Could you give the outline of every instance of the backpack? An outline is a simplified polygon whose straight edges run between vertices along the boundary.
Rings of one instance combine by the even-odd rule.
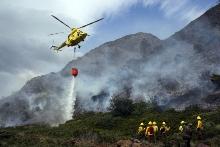
[[[161,134],[163,134],[167,131],[166,130],[164,127],[160,129]]]
[[[149,127],[149,134],[152,135],[154,134],[154,129],[151,125],[151,127]]]

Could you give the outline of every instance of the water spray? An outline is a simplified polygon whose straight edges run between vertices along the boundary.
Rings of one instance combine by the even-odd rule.
[[[70,98],[69,96],[71,103],[70,108],[71,106],[71,111],[69,111],[70,113],[68,114],[72,115],[69,117],[72,117],[75,110],[74,109],[75,104],[76,100],[76,90],[75,92],[76,79],[75,78],[77,77],[78,73],[78,69],[76,68],[72,68],[71,71],[72,78],[70,90]]]

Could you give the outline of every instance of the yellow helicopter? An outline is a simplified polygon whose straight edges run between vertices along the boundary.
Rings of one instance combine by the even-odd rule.
[[[51,15],[51,16],[63,24],[71,30],[71,32],[68,36],[67,40],[63,42],[60,46],[51,46],[51,49],[53,49],[57,51],[61,51],[62,48],[66,46],[69,47],[73,46],[78,46],[79,49],[80,47],[79,43],[85,40],[86,37],[89,36],[87,33],[81,31],[80,29],[97,22],[105,18],[102,18],[97,20],[82,26],[78,28],[72,28],[68,25],[56,17],[57,16]],[[62,33],[65,33],[63,32],[59,32],[61,33],[48,34],[50,35],[54,35]],[[74,47],[74,53],[76,49],[76,48],[77,47]]]

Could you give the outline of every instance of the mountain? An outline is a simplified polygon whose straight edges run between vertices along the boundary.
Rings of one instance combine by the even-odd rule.
[[[180,31],[176,33],[168,39],[175,39],[187,42],[188,43],[192,44],[197,52],[203,55],[203,57],[210,61],[210,63],[214,63],[219,64],[220,61],[218,60],[220,56],[219,54],[215,54],[219,51],[220,43],[220,37],[219,39],[220,33],[220,22],[219,18],[220,14],[220,5],[218,5],[207,11],[204,15],[201,16],[197,19],[192,22],[186,27]]]
[[[204,98],[216,91],[216,86],[208,79],[212,73],[220,73],[219,69],[220,31],[220,4],[209,10],[203,15],[189,24],[181,30],[165,40],[161,40],[152,34],[142,33],[131,34],[114,41],[108,42],[92,50],[84,56],[70,62],[59,72],[46,75],[34,78],[26,83],[22,89],[14,94],[0,101],[0,126],[9,126],[34,123],[48,123],[54,125],[65,122],[67,120],[71,119],[71,109],[73,105],[68,96],[71,90],[70,86],[73,80],[69,72],[73,66],[79,68],[79,75],[76,79],[76,97],[77,95],[76,111],[80,110],[97,111],[106,111],[112,96],[119,94],[124,91],[129,91],[128,96],[134,100],[138,100],[142,99],[147,100],[153,99],[157,100],[159,104],[168,107],[182,108],[192,104],[205,104]]]
[[[219,18],[220,14],[220,4],[217,5],[209,10],[204,14],[197,19],[192,22],[187,26],[164,41],[169,44],[173,40],[186,43],[191,44],[194,49],[195,55],[195,57],[200,57],[202,63],[200,64],[204,70],[201,74],[201,78],[205,81],[209,81],[210,78],[213,73],[220,73],[219,69],[220,61],[220,53],[219,55],[220,47],[220,22]],[[208,97],[208,98],[213,99],[212,96],[216,94],[209,94]],[[178,100],[177,98],[174,102],[175,106],[176,105]],[[209,90],[213,89],[213,85],[209,84],[212,88]],[[206,100],[207,101],[207,96],[203,95]],[[212,104],[216,104],[214,100]],[[193,101],[193,98],[189,99]],[[215,87],[214,85],[215,89],[216,91],[216,85]],[[195,90],[192,91],[195,92]]]

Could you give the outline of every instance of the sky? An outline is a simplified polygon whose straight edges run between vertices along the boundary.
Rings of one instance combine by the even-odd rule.
[[[78,27],[100,18],[104,17],[105,19],[82,30],[85,31],[90,35],[81,45],[82,47],[77,52],[77,56],[81,56],[98,46],[106,42],[111,41],[129,34],[140,32],[150,33],[161,39],[165,39],[176,32],[180,30],[189,23],[201,15],[206,11],[217,3],[217,0],[131,0],[49,0],[19,0],[19,2],[14,0],[1,0],[0,3],[0,85],[0,97],[5,97],[17,91],[29,80],[34,77],[46,74],[52,72],[58,72],[70,61],[74,59],[73,48],[65,48],[63,52],[57,53],[49,49],[51,45],[58,45],[66,39],[69,30],[63,25],[49,15],[53,14],[71,26]],[[64,34],[53,36],[48,36],[49,33],[64,32]]]

